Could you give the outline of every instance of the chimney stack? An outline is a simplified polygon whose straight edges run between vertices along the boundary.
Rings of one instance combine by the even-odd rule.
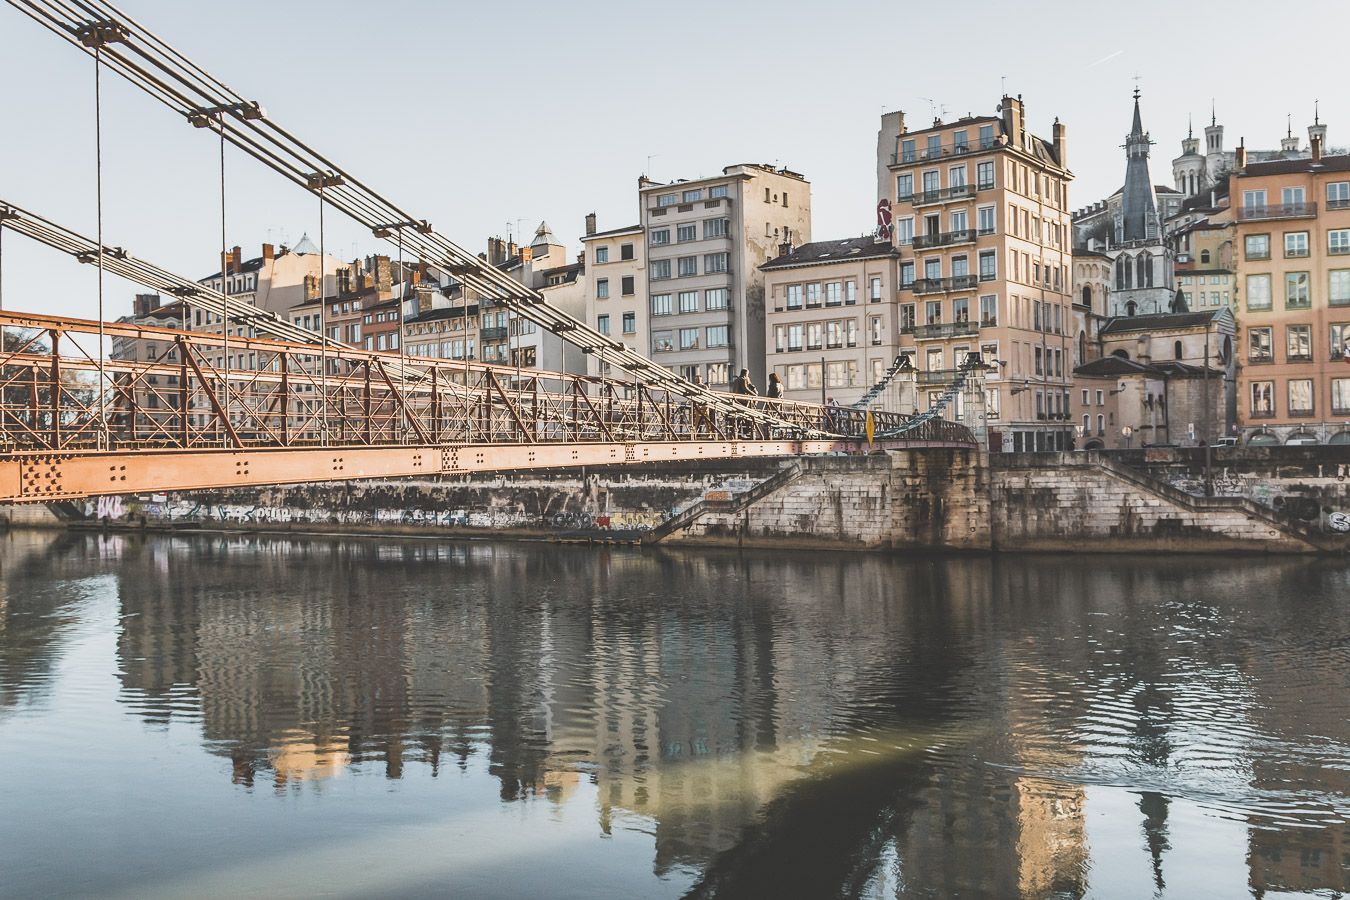
[[[268,263],[274,260],[275,255],[274,246],[270,243],[263,243],[261,247],[261,255],[264,263]]]
[[[242,253],[240,245],[235,245],[230,252],[230,269],[231,273],[238,273],[242,267]]]
[[[133,309],[136,316],[141,317],[145,316],[159,308],[161,303],[159,294],[136,294],[134,300]]]
[[[1311,158],[1313,162],[1317,162],[1321,160],[1323,151],[1321,136],[1315,135],[1311,139],[1310,143],[1311,151]]]
[[[385,255],[376,255],[374,259],[374,286],[377,293],[387,293],[392,291],[392,275],[390,258]]]
[[[597,219],[596,214],[593,212],[586,215],[585,220],[585,233],[587,236],[594,235],[597,229]]]
[[[1005,95],[1001,102],[1001,111],[1004,131],[1007,136],[1009,142],[1019,147],[1024,146],[1024,107],[1020,96],[1013,98]]]
[[[1235,169],[1240,171],[1246,168],[1247,161],[1247,152],[1245,146],[1245,138],[1241,138],[1238,146],[1235,151]]]
[[[1066,155],[1067,151],[1065,137],[1065,127],[1056,116],[1052,129],[1053,145],[1057,160],[1061,167],[1067,168],[1067,159]]]

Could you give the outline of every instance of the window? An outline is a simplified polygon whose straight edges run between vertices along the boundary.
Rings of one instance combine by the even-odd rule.
[[[908,139],[901,142],[900,161],[904,163],[914,162],[916,159],[916,148],[914,139]]]
[[[1247,306],[1249,311],[1271,310],[1272,306],[1271,285],[1271,277],[1268,273],[1258,275],[1248,275],[1246,280]]]
[[[986,235],[993,234],[996,228],[995,221],[995,207],[982,207],[977,210],[977,227],[980,235]]]
[[[634,260],[634,245],[631,243],[625,243],[620,246],[620,260]]]
[[[624,334],[632,334],[636,333],[636,314],[632,311],[622,313],[622,329]]]
[[[901,246],[912,244],[914,235],[914,221],[912,217],[897,219],[895,225],[895,229],[897,244]]]
[[[1332,255],[1343,255],[1350,254],[1350,229],[1337,229],[1328,232],[1328,253]]]
[[[607,314],[602,314],[597,317],[597,330],[603,335],[610,335],[610,316]]]
[[[722,385],[729,384],[730,378],[730,363],[710,363],[707,367],[707,383],[714,385]]]
[[[841,286],[840,282],[830,282],[825,284],[825,306],[838,306],[842,304]]]
[[[1270,234],[1257,234],[1245,236],[1245,255],[1248,260],[1270,259]]]
[[[682,202],[687,203],[691,203],[696,202],[702,199],[702,191],[697,189],[692,190],[684,190],[682,196]]]
[[[832,349],[837,349],[843,347],[843,337],[844,331],[842,322],[838,320],[833,320],[826,323],[826,347]]]
[[[869,301],[875,303],[882,301],[882,279],[879,277],[872,277],[869,282]]]
[[[692,313],[698,311],[698,291],[686,291],[678,293],[678,311],[681,313]]]
[[[596,287],[596,293],[597,299],[607,299],[609,296],[609,282],[607,278],[602,278],[597,280]]]
[[[1254,417],[1270,417],[1275,414],[1274,399],[1274,381],[1257,381],[1250,384],[1250,414]]]
[[[1305,257],[1309,255],[1308,231],[1301,232],[1285,232],[1284,237],[1284,253],[1286,258]]]
[[[979,297],[980,309],[980,325],[983,327],[992,327],[998,325],[998,299],[996,295],[987,295]]]
[[[924,157],[929,159],[941,157],[941,135],[931,134],[926,137],[927,149]]]
[[[723,218],[705,220],[703,224],[703,235],[705,239],[726,237],[729,233],[729,219]]]
[[[807,350],[818,350],[822,348],[823,344],[823,327],[822,323],[807,323]]]
[[[709,190],[709,198],[722,198],[728,196],[728,186],[724,184],[710,187]]]
[[[1250,210],[1265,207],[1267,195],[1265,190],[1245,190],[1243,193],[1243,208]]]
[[[995,142],[992,124],[985,124],[980,126],[979,131],[979,145],[980,149],[989,149],[993,147]]]
[[[729,254],[724,252],[722,253],[704,254],[704,268],[705,274],[720,273],[724,273],[728,271],[729,265]]]
[[[803,344],[804,326],[800,324],[788,325],[787,334],[787,349],[790,351],[799,351],[803,349]]]
[[[869,333],[871,345],[876,346],[881,345],[884,337],[882,319],[880,316],[869,317]]]
[[[699,349],[700,328],[694,327],[692,328],[683,328],[679,330],[679,345],[681,350]]]
[[[819,307],[821,304],[820,283],[811,283],[806,285],[806,307]]]
[[[1286,272],[1285,277],[1286,308],[1295,309],[1310,308],[1310,280],[1307,272]]]
[[[979,280],[983,282],[991,281],[995,280],[997,276],[996,269],[996,251],[981,251],[978,258],[979,268]]]
[[[664,316],[671,315],[673,311],[672,304],[672,294],[656,294],[651,297],[651,314],[654,316]]]
[[[925,199],[935,199],[939,192],[940,186],[940,173],[936,170],[922,172],[922,186]]]
[[[995,185],[994,163],[991,161],[980,162],[977,166],[977,189],[982,190],[992,189]]]
[[[665,194],[657,195],[657,203],[658,207],[667,207],[675,205],[679,201],[676,193],[669,193]]]
[[[1343,416],[1350,415],[1350,378],[1332,378],[1331,383],[1331,399],[1333,415]]]
[[[798,309],[802,309],[802,285],[798,284],[787,285],[786,292],[786,305],[788,310]]]
[[[697,275],[697,257],[693,256],[681,257],[677,259],[677,271],[678,277],[687,277]]]
[[[950,167],[948,174],[948,187],[954,189],[966,186],[966,167],[962,165]]]
[[[657,331],[652,333],[652,346],[653,352],[669,352],[675,349],[673,337],[673,332],[669,330]]]
[[[653,245],[666,245],[670,243],[670,230],[666,228],[654,230],[650,232],[650,243]]]
[[[897,200],[908,200],[912,198],[913,194],[913,173],[905,173],[897,176]]]
[[[1311,325],[1291,325],[1286,327],[1286,362],[1294,362],[1311,361],[1312,357],[1311,344]]]
[[[912,261],[905,261],[900,264],[899,270],[900,282],[900,288],[911,288],[915,280],[915,263]]]
[[[952,301],[953,313],[953,322],[964,323],[969,321],[969,298],[959,298]]]
[[[729,309],[729,291],[723,287],[718,289],[709,289],[704,292],[704,298],[705,310],[712,311]]]
[[[669,259],[652,261],[650,265],[650,276],[652,280],[663,280],[671,278],[671,262]]]
[[[913,303],[900,305],[900,328],[902,333],[911,333],[915,330],[916,324],[916,307]]]
[[[1329,305],[1336,306],[1350,305],[1350,269],[1342,269],[1340,270],[1330,270],[1329,275],[1329,290],[1328,299]]]
[[[1273,360],[1272,343],[1272,329],[1268,327],[1248,328],[1249,346],[1249,361],[1256,363],[1263,362],[1269,362]]]
[[[1313,396],[1313,381],[1309,379],[1291,379],[1288,383],[1288,415],[1293,416],[1305,416],[1312,415],[1314,411]]]
[[[632,296],[635,292],[635,280],[634,276],[623,276],[621,279],[621,294],[624,296]]]
[[[1296,206],[1304,204],[1305,200],[1305,189],[1300,186],[1295,187],[1286,187],[1282,189],[1282,204],[1286,206]]]
[[[856,305],[856,282],[852,280],[844,282],[844,299],[845,305]]]
[[[676,236],[677,242],[687,242],[697,240],[697,225],[694,223],[682,224],[677,226],[677,234]]]
[[[609,248],[606,246],[600,246],[596,248],[595,255],[595,262],[599,264],[609,263]]]

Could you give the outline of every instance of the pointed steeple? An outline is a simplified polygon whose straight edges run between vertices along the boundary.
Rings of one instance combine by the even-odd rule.
[[[1122,224],[1120,240],[1126,242],[1158,238],[1156,206],[1148,163],[1152,143],[1148,133],[1143,129],[1139,99],[1141,91],[1136,87],[1134,94],[1134,104],[1132,129],[1126,140],[1127,167],[1122,200]]]
[[[1217,122],[1215,100],[1213,97],[1211,100],[1211,126],[1216,126]]]

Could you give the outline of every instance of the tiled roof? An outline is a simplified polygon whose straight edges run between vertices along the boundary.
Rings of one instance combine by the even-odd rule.
[[[1246,167],[1235,173],[1240,177],[1247,177],[1282,174],[1350,171],[1350,155],[1326,156],[1317,161],[1307,158],[1286,159],[1263,162],[1249,162]]]
[[[1087,377],[1116,377],[1128,375],[1144,375],[1158,377],[1203,377],[1207,371],[1204,367],[1175,361],[1165,361],[1153,363],[1145,363],[1112,355],[1080,365],[1074,369],[1074,374]],[[1217,370],[1209,369],[1210,376],[1222,376]]]
[[[641,231],[642,227],[639,223],[625,227],[597,232],[593,234],[583,236],[582,240],[586,241],[611,236],[615,236],[630,233],[636,233]]]
[[[1116,333],[1202,326],[1218,318],[1222,311],[1219,310],[1117,317],[1110,318],[1100,329],[1100,334]]]
[[[870,235],[850,239],[812,242],[793,249],[790,253],[777,257],[760,266],[761,270],[766,270],[828,264],[849,260],[890,257],[899,257],[899,252],[887,241],[878,241]]]

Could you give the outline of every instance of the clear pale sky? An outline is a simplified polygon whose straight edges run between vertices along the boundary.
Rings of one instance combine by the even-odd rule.
[[[602,230],[636,222],[636,178],[646,170],[659,181],[710,174],[733,162],[777,162],[802,173],[813,183],[814,238],[857,236],[873,227],[875,134],[882,110],[904,109],[915,128],[930,120],[929,97],[955,115],[992,113],[1003,89],[1023,95],[1032,129],[1047,136],[1056,115],[1068,126],[1073,207],[1102,198],[1121,184],[1135,75],[1143,92],[1144,123],[1154,137],[1153,181],[1166,184],[1191,112],[1202,127],[1214,97],[1230,149],[1244,135],[1250,148],[1276,147],[1289,114],[1304,139],[1318,97],[1332,147],[1350,145],[1350,101],[1336,48],[1316,38],[1344,32],[1350,16],[1342,0],[1307,0],[1280,12],[1265,2],[1235,0],[1202,15],[1160,0],[997,3],[725,2],[690,0],[678,4],[517,2],[500,6],[404,0],[372,4],[335,0],[239,0],[229,3],[122,0],[124,9],[243,95],[259,100],[274,119],[471,250],[516,224],[527,237],[542,218],[575,250],[586,212],[596,211]],[[219,240],[216,146],[210,136],[113,76],[104,79],[105,240],[192,278],[213,272]],[[0,6],[0,198],[92,235],[94,227],[92,61],[5,3]],[[260,242],[317,238],[317,201],[233,150],[228,161],[227,241],[256,256]],[[3,237],[5,307],[93,316],[95,273],[12,232]],[[345,259],[383,246],[361,228],[330,214],[327,247]],[[109,318],[129,312],[134,286],[109,278],[106,295]]]

